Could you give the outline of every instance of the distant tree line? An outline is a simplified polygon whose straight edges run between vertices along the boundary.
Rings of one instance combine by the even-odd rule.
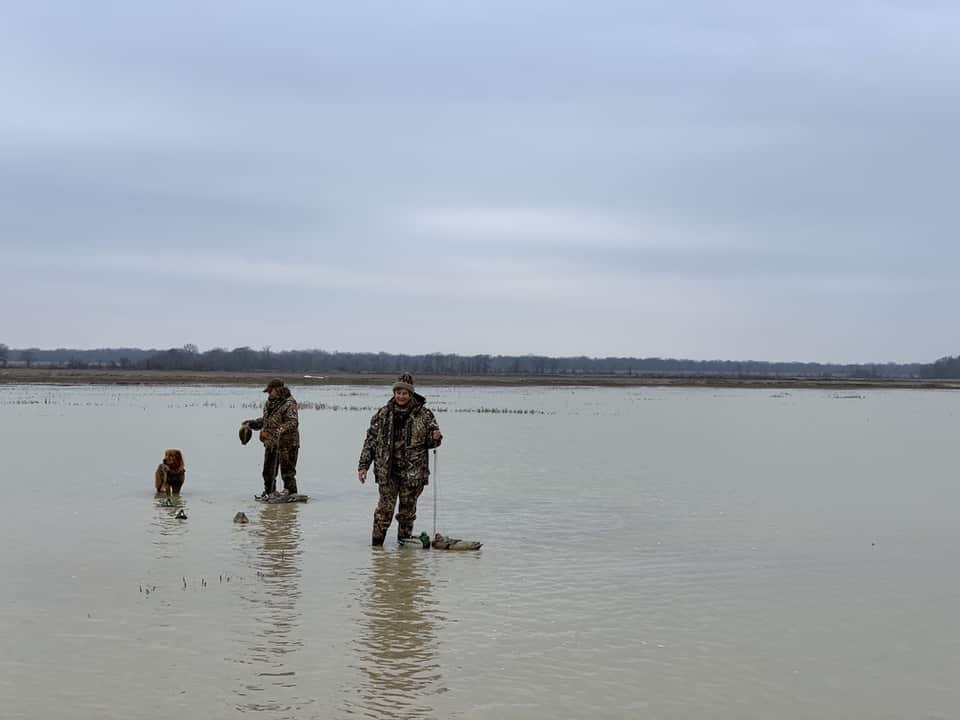
[[[0,366],[7,367],[11,365],[31,367],[36,366],[84,369],[89,368],[123,368],[134,369],[141,362],[157,353],[157,350],[147,350],[132,348],[110,348],[90,350],[81,350],[62,348],[47,350],[37,348],[13,349],[0,342]]]
[[[250,347],[216,348],[201,353],[194,344],[168,349],[110,348],[91,350],[29,348],[18,350],[0,344],[0,365],[39,366],[83,369],[92,368],[163,370],[174,371],[258,371],[284,373],[390,373],[408,370],[420,374],[478,375],[490,374],[551,375],[689,375],[738,377],[905,378],[960,378],[960,356],[942,358],[932,363],[876,363],[858,364],[709,360],[705,361],[665,358],[523,356],[434,354],[412,355],[384,353],[351,353],[310,350],[272,351],[269,346],[256,350]]]
[[[929,373],[928,377],[939,378],[960,378],[960,356],[954,357],[945,357],[936,361],[929,366]]]

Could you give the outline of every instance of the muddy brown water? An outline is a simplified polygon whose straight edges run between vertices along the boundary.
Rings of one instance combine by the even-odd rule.
[[[946,391],[868,390],[855,392],[672,388],[429,388],[446,440],[439,453],[439,530],[486,543],[476,554],[368,547],[375,488],[356,481],[356,460],[370,413],[386,398],[386,387],[293,387],[302,409],[301,490],[311,495],[309,504],[258,505],[260,449],[237,441],[238,422],[254,415],[263,394],[241,387],[60,387],[0,386],[0,445],[4,459],[4,515],[0,525],[0,715],[5,718],[730,718],[955,718],[960,704],[957,683],[960,537],[957,428],[960,395]],[[166,446],[183,449],[188,469],[183,497],[167,508],[152,493],[152,473]],[[432,530],[432,487],[421,499],[417,529]],[[242,510],[250,523],[231,522]]]

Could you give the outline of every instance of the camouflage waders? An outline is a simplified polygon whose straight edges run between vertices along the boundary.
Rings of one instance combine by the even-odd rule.
[[[392,522],[394,509],[399,498],[399,505],[396,516],[398,523],[398,539],[408,538],[413,534],[414,524],[416,519],[417,501],[423,490],[425,484],[419,483],[402,482],[396,475],[392,474],[389,481],[378,482],[379,500],[374,515],[372,537],[382,543]]]
[[[265,445],[263,471],[264,489],[265,493],[270,494],[276,490],[276,478],[279,471],[282,477],[284,488],[291,494],[297,493],[296,468],[299,450],[298,446],[284,446],[269,445]]]

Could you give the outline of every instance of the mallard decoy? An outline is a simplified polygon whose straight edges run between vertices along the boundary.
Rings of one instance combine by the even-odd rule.
[[[235,514],[233,521],[234,523],[243,524],[250,522],[244,512],[240,511]]]
[[[421,547],[425,549],[430,548],[431,543],[429,535],[425,532],[421,532],[419,536],[402,538],[398,539],[398,543],[400,546],[413,547]]]
[[[482,543],[474,541],[458,539],[447,537],[437,532],[432,542],[433,549],[452,550],[477,550],[482,547]]]

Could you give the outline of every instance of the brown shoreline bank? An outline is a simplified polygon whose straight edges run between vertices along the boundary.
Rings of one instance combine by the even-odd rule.
[[[595,387],[672,387],[809,388],[846,390],[879,388],[898,389],[960,389],[960,380],[876,379],[698,376],[550,375],[456,375],[419,373],[416,381],[422,385],[528,387],[588,386]],[[395,379],[396,373],[332,373],[323,375],[307,373],[165,371],[97,369],[77,370],[58,368],[0,368],[0,384],[99,385],[214,385],[263,386],[270,377],[282,377],[289,385],[376,385],[389,386]]]

